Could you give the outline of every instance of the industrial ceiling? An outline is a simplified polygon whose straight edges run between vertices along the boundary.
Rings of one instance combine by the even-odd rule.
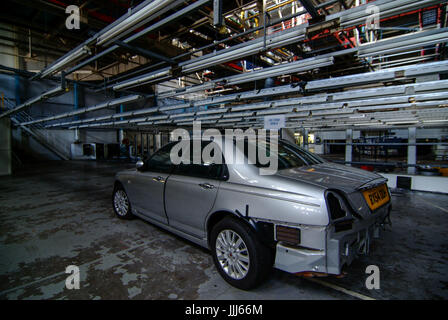
[[[259,1],[164,0],[144,1],[78,1],[81,12],[81,28],[73,32],[65,28],[66,4],[58,0],[32,1],[8,0],[7,10],[0,12],[0,20],[7,22],[13,20],[23,37],[15,40],[22,51],[29,53],[29,61],[35,56],[50,61],[38,70],[27,70],[31,80],[53,79],[56,87],[2,113],[0,117],[17,116],[21,126],[39,126],[43,128],[114,128],[138,130],[179,126],[191,126],[194,120],[211,127],[262,127],[265,115],[286,115],[287,127],[323,130],[353,128],[385,128],[405,126],[433,127],[448,125],[448,63],[445,59],[448,36],[446,25],[446,1],[428,0],[360,1],[271,0]],[[35,103],[67,92],[75,82],[114,93],[117,98],[92,106],[43,118],[28,118],[23,114]],[[97,117],[88,113],[140,100],[148,101],[148,107]]]

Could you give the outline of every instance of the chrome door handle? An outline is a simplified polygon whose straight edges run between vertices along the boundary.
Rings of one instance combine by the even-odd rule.
[[[211,189],[215,188],[215,186],[211,184],[207,183],[203,183],[198,185],[200,186],[200,187],[204,189]]]
[[[164,182],[162,177],[160,176],[156,176],[158,177],[154,177],[153,180],[159,182]]]

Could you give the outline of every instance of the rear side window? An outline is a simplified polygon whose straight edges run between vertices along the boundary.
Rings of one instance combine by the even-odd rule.
[[[268,141],[250,141],[245,138],[244,145],[244,152],[246,159],[248,156],[249,144],[256,144],[257,153],[265,153],[268,157],[272,156],[276,156],[278,160],[278,170],[286,169],[304,166],[308,166],[325,162],[321,158],[295,145],[282,141],[278,141],[276,150],[276,154],[270,154],[272,153],[271,149],[272,143]],[[267,167],[268,164],[264,165],[259,162],[258,156],[255,163],[256,167]]]
[[[201,164],[193,164],[193,146],[191,141],[190,148],[190,153],[189,157],[190,163],[182,163],[177,166],[174,173],[176,174],[195,177],[202,178],[219,180],[225,178],[226,174],[226,168],[223,158],[221,164],[212,163],[208,163],[201,159]],[[208,144],[215,142],[209,141],[201,141],[201,153]],[[216,150],[220,150],[220,149],[215,143]]]

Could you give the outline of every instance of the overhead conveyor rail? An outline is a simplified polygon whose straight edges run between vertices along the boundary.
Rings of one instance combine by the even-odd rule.
[[[211,66],[258,53],[258,52],[302,41],[306,38],[307,31],[311,28],[315,28],[320,24],[310,26],[306,23],[277,33],[258,38],[253,40],[180,63],[181,70],[183,74],[191,73]],[[88,53],[85,49],[94,44],[102,45],[111,43],[111,39],[117,38],[118,30],[121,37],[138,27],[151,21],[155,16],[150,14],[159,6],[165,10],[171,6],[179,6],[178,2],[157,0],[150,2],[146,1],[124,16],[92,37],[74,50],[69,53],[41,72],[38,76],[44,76],[62,69],[78,59],[80,52]],[[398,10],[402,11],[420,9],[432,5],[443,3],[445,1],[434,1],[402,0],[386,1],[378,0],[374,3],[380,10],[382,18],[388,17]],[[357,22],[364,24],[369,13],[366,9],[369,3],[334,14],[326,16],[325,22],[335,21],[339,23],[342,28]],[[108,86],[118,90],[131,86],[162,81],[172,78],[173,70],[170,66],[168,70],[164,69],[155,70],[146,75]],[[121,42],[126,44],[160,27],[165,24],[173,21],[181,16],[198,8],[209,1],[202,0],[195,2],[176,13],[144,29]],[[73,72],[120,47],[116,44],[103,51],[72,68],[67,73]],[[357,55],[364,56],[368,53],[360,51]],[[377,50],[369,47],[362,50]],[[150,81],[142,81],[147,76]],[[396,48],[393,50],[401,50]]]
[[[446,106],[448,102],[448,80],[429,81],[425,82],[365,89],[343,91],[334,93],[319,93],[319,90],[336,87],[348,87],[364,84],[407,79],[411,80],[418,76],[433,74],[448,73],[448,61],[441,61],[415,66],[398,67],[364,74],[345,76],[322,80],[311,81],[304,86],[317,92],[313,95],[262,102],[247,103],[234,105],[245,100],[255,100],[265,97],[292,94],[299,94],[303,91],[301,87],[291,85],[248,92],[178,104],[147,108],[123,113],[118,113],[95,118],[51,124],[48,128],[66,126],[82,128],[103,126],[144,125],[170,124],[189,125],[195,120],[205,121],[209,124],[236,122],[244,120],[260,120],[263,115],[284,114],[289,118],[306,118],[309,122],[313,117],[365,112],[372,112],[376,110],[418,108],[432,108],[440,106]],[[196,109],[194,112],[168,113],[174,110],[194,107],[198,108],[207,105],[207,110]],[[106,120],[115,120],[104,123],[98,123]],[[231,104],[222,107],[223,102]],[[388,114],[393,115],[394,110]],[[161,112],[165,115],[157,114]],[[125,120],[121,118],[131,118]]]
[[[181,17],[196,10],[205,4],[212,0],[199,0],[192,4],[163,19],[149,26],[135,34],[127,38],[122,41],[124,44],[128,44],[133,41],[149,33],[159,29],[167,24],[175,21]],[[119,45],[113,45],[108,48],[93,56],[85,60],[73,67],[67,70],[66,74],[68,75],[76,71],[102,57],[112,52],[120,47]]]
[[[80,109],[68,112],[53,116],[40,119],[22,123],[22,125],[29,125],[33,124],[46,122],[74,116],[84,114],[91,112],[96,111],[110,107],[137,101],[143,99],[145,96],[137,95],[133,95],[129,96],[123,97],[115,99],[98,104],[94,106]]]
[[[35,75],[30,79],[44,78],[50,75],[67,68],[70,65],[86,56],[91,54],[91,46],[95,43],[99,45],[106,46],[114,39],[120,38],[132,31],[153,20],[166,12],[183,4],[184,1],[176,0],[147,0],[142,3],[114,22],[63,56],[52,63],[51,65]],[[130,37],[122,42],[128,43],[149,32],[164,25],[164,24],[175,20],[183,15],[197,9],[211,0],[200,0],[187,7]],[[65,85],[61,85],[38,96],[30,99],[17,107],[0,114],[0,118],[14,114],[25,108],[29,107],[36,103],[62,93],[66,90]],[[114,44],[111,48],[102,51],[108,54],[120,46]],[[66,74],[62,73],[62,82],[65,83],[65,78]],[[100,57],[102,53],[96,56],[96,58]]]
[[[308,59],[304,59],[290,64],[291,70],[286,67],[281,65],[262,69],[256,71],[257,77],[251,78],[251,75],[255,76],[255,73],[248,72],[241,75],[219,79],[202,84],[165,92],[159,95],[159,98],[167,98],[214,88],[218,85],[225,84],[230,85],[244,82],[244,79],[248,81],[260,79],[265,79],[269,77],[276,76],[274,72],[275,68],[284,68],[285,74],[289,74],[307,70],[307,68],[293,70],[294,63],[299,64],[302,62],[305,65]],[[403,48],[395,43],[401,43],[413,35],[405,35],[394,38],[392,42],[388,40],[384,43],[379,42],[368,46],[339,51],[333,53],[315,57],[309,59],[315,59],[316,63],[315,68],[326,66],[330,64],[330,60],[324,61],[320,64],[318,59],[332,59],[334,57],[355,52],[368,52],[375,56],[378,45],[380,50],[384,50],[385,47],[389,48],[392,47],[394,52],[399,51]],[[371,77],[371,82],[382,81],[395,78],[395,74],[391,73],[362,74],[362,76],[354,75],[352,79],[346,78],[347,83],[340,83],[332,86],[334,87],[347,85],[350,82],[356,82],[358,78],[366,76]],[[425,37],[428,36],[432,38],[431,43],[438,43],[448,41],[448,28],[440,29],[417,33]],[[147,77],[152,77],[148,83],[157,81],[156,75],[163,76],[163,79],[168,79],[168,69],[164,69],[158,74],[154,71]],[[329,88],[328,83],[332,81],[324,81],[314,83],[314,88],[310,86],[306,89],[311,90],[321,87]],[[113,90],[119,90],[126,87],[126,83],[134,85],[136,84],[135,80],[129,80],[118,85]],[[416,41],[412,41],[417,47]],[[416,72],[420,72],[418,69]]]
[[[386,39],[377,41],[373,43],[362,44],[358,48],[358,57],[368,57],[389,54],[425,47],[439,43],[448,42],[448,28],[439,28],[441,29],[436,29],[416,32]]]
[[[173,0],[153,0],[151,1],[146,1],[140,5],[140,9],[136,10],[131,14],[120,22],[115,24],[114,26],[100,32],[96,39],[96,44],[99,45],[106,46],[111,43],[114,39],[118,39],[128,34],[132,31],[155,19],[168,10],[177,7],[185,1]]]
[[[304,24],[278,33],[277,33],[249,41],[203,56],[199,58],[194,58],[186,62],[180,63],[179,66],[181,66],[184,73],[189,73],[209,67],[213,65],[237,59],[258,53],[258,52],[280,47],[293,43],[295,43],[305,39],[307,23]]]
[[[160,99],[178,94],[190,93],[213,88],[221,84],[234,85],[257,80],[283,75],[307,71],[320,67],[330,66],[334,63],[334,57],[314,57],[290,63],[286,63],[271,67],[244,73],[224,78],[213,80],[197,86],[185,88],[183,91],[177,90],[164,93],[159,95]],[[118,90],[124,88],[128,88],[135,85],[146,84],[162,79],[169,79],[170,77],[168,68],[166,68],[157,73],[151,73],[145,76],[133,80],[120,83],[113,87],[114,90]]]
[[[109,44],[112,40],[120,38],[132,31],[140,27],[144,24],[152,21],[167,11],[177,7],[184,3],[184,1],[164,0],[146,0],[112,23],[54,62],[49,66],[34,76],[33,79],[44,78],[66,68],[75,62],[91,54],[90,46],[98,45],[105,46]],[[113,49],[109,49],[107,53],[111,52],[119,46],[114,46]],[[96,54],[95,60],[101,56]],[[146,33],[140,32],[139,35],[140,36]],[[133,37],[130,41],[135,40]]]
[[[278,33],[262,37],[207,54],[203,56],[179,63],[183,74],[188,74],[212,66],[255,54],[261,51],[280,47],[291,44],[300,42],[306,39],[307,32],[311,28],[316,28],[316,25],[309,26],[307,22],[299,26],[288,29]],[[365,57],[379,54],[383,52],[401,52],[417,46],[418,41],[424,41],[429,44],[440,43],[446,41],[446,30],[437,30],[417,32],[415,34],[399,36],[393,39],[382,42],[361,46],[350,51],[332,53],[334,56],[356,52],[359,57]],[[395,1],[375,1],[374,4],[380,9],[381,14],[381,18],[385,18],[401,8],[402,12],[409,10],[419,9],[429,5],[444,3],[441,1],[393,0]],[[170,79],[171,67],[168,68],[152,71],[146,75],[131,79],[109,86],[116,90],[120,90],[129,86],[134,86],[164,81]],[[348,21],[357,21],[362,18],[361,24],[365,24],[367,18],[369,14],[367,8],[370,4],[369,3],[332,15],[326,16],[326,21],[338,21],[341,26]],[[184,92],[180,92],[180,94],[195,92],[193,88],[187,88]],[[212,84],[203,84],[204,89],[210,88]],[[170,96],[168,92],[164,97],[175,96],[177,92],[173,92]],[[146,76],[148,81],[142,81]],[[381,10],[384,9],[385,15]],[[348,16],[352,18],[345,18]]]
[[[381,19],[388,18],[395,15],[439,4],[447,2],[443,0],[375,0],[377,1],[366,3],[366,4],[351,8],[334,14],[328,15],[324,18],[327,22],[336,20],[339,21],[340,26],[344,28],[364,25],[368,17],[372,14],[372,10],[366,10],[368,6],[376,6]]]
[[[448,72],[448,61],[441,61],[422,65],[391,68],[383,70],[298,83],[256,91],[250,91],[183,103],[179,103],[72,121],[54,122],[58,120],[124,103],[142,99],[141,95],[133,95],[103,103],[95,106],[23,123],[22,125],[50,122],[47,127],[70,127],[121,126],[125,125],[138,126],[163,124],[176,125],[187,125],[194,120],[202,120],[212,124],[225,123],[231,125],[241,121],[246,125],[254,124],[265,115],[284,114],[291,118],[317,116],[331,116],[335,112],[345,114],[361,111],[349,103],[341,104],[343,100],[354,101],[350,94],[358,95],[355,103],[363,103],[370,89],[342,94],[320,94],[319,92],[356,86],[393,81],[413,80],[417,77]],[[163,67],[136,77],[106,85],[116,91],[165,81],[219,64],[307,40],[310,30],[319,30],[322,24],[330,25],[335,30],[363,25],[369,13],[366,9],[371,2],[357,7],[326,16],[324,20],[304,24],[271,34],[264,33],[258,38],[219,50],[172,65]],[[362,59],[385,54],[395,53],[418,48],[423,45],[432,45],[448,41],[448,28],[438,28],[406,34],[391,38],[288,63],[282,63],[244,73],[217,79],[171,91],[166,91],[157,95],[157,99],[169,98],[224,86],[230,86],[290,74],[295,74],[333,65],[335,60],[347,55],[358,57]],[[90,48],[96,46],[108,48],[69,70],[71,72],[118,48],[122,44],[126,44],[149,32],[157,29],[200,7],[210,1],[199,0],[122,40],[130,32],[152,21],[155,17],[181,5],[184,1],[171,1],[156,0],[144,2],[57,61],[41,72],[37,77],[43,77],[63,69],[87,54]],[[434,98],[425,96],[431,89],[422,94],[403,92],[399,90],[416,89],[419,85],[410,86],[406,85],[385,88],[375,94],[387,95],[393,89],[397,99],[372,99],[372,104],[361,105],[364,111],[378,110],[392,104],[396,108],[422,107],[427,108],[441,104],[446,99],[437,92]],[[442,3],[445,1],[396,0],[392,1],[377,0],[373,3],[380,9],[382,19],[396,14],[397,10],[415,10]],[[303,94],[305,90],[307,96],[266,102],[250,101],[278,95]],[[19,110],[41,100],[37,97],[16,108]],[[192,107],[195,110],[176,114],[172,112]],[[218,109],[217,104],[228,104]],[[202,110],[200,106],[207,106],[207,110]],[[193,55],[187,52],[184,56]],[[0,118],[9,114],[3,113]]]

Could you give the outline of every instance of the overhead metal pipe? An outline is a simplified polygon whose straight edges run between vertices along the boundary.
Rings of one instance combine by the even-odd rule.
[[[182,94],[194,92],[202,90],[214,88],[218,84],[225,83],[228,85],[232,85],[276,76],[301,72],[326,66],[333,64],[334,60],[333,57],[321,58],[314,58],[314,57],[290,63],[278,65],[229,77],[215,80],[199,85],[186,88],[182,91]],[[168,67],[157,72],[156,71],[143,76],[119,83],[112,88],[115,90],[119,90],[133,86],[146,84],[159,81],[166,78],[169,74],[170,70]],[[170,93],[165,93],[159,97],[165,97]]]
[[[122,41],[116,40],[114,43],[121,47],[122,47],[129,50],[129,51],[140,55],[146,57],[153,59],[154,58],[158,60],[164,61],[168,63],[173,64],[175,63],[175,61],[162,55],[156,53],[149,50],[138,47],[136,47]]]
[[[300,112],[300,106],[308,107],[312,110],[319,110],[337,108],[342,108],[344,104],[348,107],[363,106],[364,110],[375,110],[383,108],[389,108],[389,103],[398,108],[407,108],[418,102],[420,107],[428,107],[432,103],[424,104],[428,101],[444,99],[448,97],[445,92],[448,87],[448,80],[434,81],[393,86],[345,91],[336,93],[317,94],[303,97],[270,101],[276,108],[288,106],[296,106]],[[392,81],[397,73],[401,77],[414,77],[424,74],[436,74],[441,72],[448,71],[448,60],[414,66],[400,67],[356,75],[344,76],[321,80],[316,80],[308,82],[305,87],[315,89],[339,86],[360,85],[364,83],[371,83],[375,79],[384,79],[385,72],[388,78],[392,72]],[[259,99],[266,96],[284,95],[294,93],[301,93],[301,87],[294,84],[283,86],[257,90],[193,101],[157,107],[148,108],[105,116],[103,118],[131,117],[158,112],[164,112],[192,107],[209,106],[220,104],[227,102],[241,101],[249,99]],[[197,111],[196,116],[205,116],[215,113],[227,113],[230,107],[232,111],[241,111],[244,105],[223,107]],[[412,95],[407,94],[408,88],[416,94]],[[258,109],[256,104],[252,104],[253,109]],[[69,123],[51,125],[56,126],[65,125]],[[365,99],[369,97],[375,97],[375,99]],[[266,108],[265,112],[273,108]],[[91,121],[88,119],[83,122]]]
[[[212,48],[224,43],[238,38],[243,36],[260,30],[264,28],[264,26],[253,28],[246,31],[212,43],[213,44],[206,45],[197,49],[179,55],[172,58],[170,58],[174,60],[178,60],[187,56],[190,56],[196,53],[206,49]],[[291,19],[298,16],[306,13],[306,11],[304,10],[280,19],[278,19],[266,25],[266,27],[272,26],[286,20]],[[162,62],[147,67],[139,71],[140,72],[147,70],[152,70],[156,68],[164,65],[164,63]],[[73,70],[71,69],[67,71],[68,74],[79,68],[76,66]],[[87,63],[82,62],[81,67],[87,65]],[[89,59],[89,63],[97,59]],[[112,87],[115,85],[111,85],[108,87]],[[306,24],[301,26],[306,27]],[[194,4],[198,3],[199,6],[199,1]],[[193,61],[193,59],[188,61]],[[298,41],[297,39],[294,41]]]
[[[196,10],[211,0],[199,0],[192,4],[163,19],[156,23],[146,28],[127,38],[122,41],[123,43],[127,44],[149,33],[150,32],[154,31],[163,26],[178,19],[184,15]],[[75,66],[67,71],[66,74],[70,74],[79,69],[87,65],[103,56],[108,54],[120,47],[118,45],[114,45]]]
[[[96,45],[103,45],[107,42],[118,37],[122,36],[123,31],[128,30],[149,17],[160,10],[174,2],[176,0],[155,0],[151,1],[146,1],[146,5],[142,8],[113,27],[99,35],[96,41]]]
[[[109,41],[118,37],[123,37],[128,31],[137,28],[141,22],[147,23],[149,18],[153,19],[168,10],[183,3],[183,1],[167,0],[147,0],[139,5],[99,32],[68,53],[34,76],[33,79],[40,77],[45,77],[53,73],[61,70],[70,64],[84,57],[87,53],[91,54],[89,46],[96,42],[99,45],[105,45]],[[73,72],[93,61],[115,50],[119,47],[115,45],[114,46],[102,52],[74,67],[69,70],[68,74]],[[137,37],[141,36],[155,28],[154,26],[152,29],[148,28],[127,39],[126,43],[136,39]],[[164,23],[180,16],[176,12],[171,19],[166,18],[156,24],[159,28],[162,24],[160,22],[164,21]],[[197,8],[198,4],[196,3],[190,6],[193,9]],[[200,0],[201,5],[208,1]],[[189,11],[185,10],[183,14]]]
[[[41,77],[42,78],[47,76],[64,68],[68,65],[83,57],[86,54],[91,52],[87,49],[90,45],[94,44],[96,40],[101,34],[106,32],[120,23],[126,19],[134,13],[139,10],[147,4],[151,0],[147,0],[136,7],[97,33],[55,61],[46,68],[42,70],[31,78],[31,80]],[[81,55],[80,50],[85,50]]]
[[[65,90],[61,85],[55,88],[45,92],[40,95],[30,99],[16,107],[5,112],[0,114],[0,118],[7,117],[5,116],[10,116],[20,111],[25,108],[30,106],[38,102],[49,98],[59,94],[66,91]]]
[[[145,98],[140,95],[131,95],[133,96],[128,96],[101,103],[91,107],[84,108],[69,112],[64,113],[54,116],[44,118],[27,122],[22,123],[22,125],[28,125],[45,122],[56,120],[77,115],[84,114],[90,112],[95,111],[109,107],[127,103],[136,101]]]
[[[412,33],[377,41],[371,44],[370,43],[361,45],[358,48],[358,57],[367,57],[406,51],[417,48],[425,47],[439,43],[443,43],[448,42],[448,28],[440,28],[436,29]]]
[[[415,110],[422,108],[436,107],[444,105],[448,102],[448,93],[441,92],[410,96],[381,98],[346,102],[302,105],[299,98],[290,99],[275,101],[268,103],[259,103],[242,106],[227,106],[222,114],[216,115],[209,115],[203,112],[199,115],[195,112],[145,117],[104,123],[97,123],[75,126],[70,128],[81,127],[92,127],[97,126],[129,123],[135,123],[139,125],[143,124],[156,120],[164,120],[171,123],[182,123],[195,120],[198,121],[215,119],[219,119],[219,122],[238,122],[237,118],[244,118],[248,117],[255,118],[266,115],[279,114],[285,114],[289,117],[294,118],[304,118],[314,116],[322,116],[350,114],[360,111],[390,109],[402,109],[411,108]],[[100,121],[106,120],[109,116],[96,118],[95,120]],[[412,103],[403,103],[403,101],[408,101],[410,97],[416,101]],[[74,121],[66,124],[73,125]],[[290,107],[280,107],[286,105]],[[448,109],[444,111],[448,113]]]
[[[334,61],[333,57],[320,58],[318,57],[313,57],[286,64],[283,64],[254,71],[240,74],[226,78],[222,78],[207,82],[199,85],[187,87],[179,90],[170,91],[160,94],[158,98],[165,98],[177,95],[195,92],[207,89],[211,89],[222,84],[233,85],[268,78],[276,76],[301,72],[311,70],[317,68],[331,65]]]
[[[406,12],[419,9],[446,2],[445,0],[376,0],[374,4],[378,9],[381,15],[381,19],[382,19]],[[367,17],[371,14],[369,10],[366,10],[368,6],[372,5],[372,3],[368,3],[355,7],[326,16],[326,21],[329,21],[339,19],[341,27],[349,27],[366,24]]]
[[[219,64],[223,62],[237,59],[246,56],[252,55],[261,51],[282,46],[305,39],[306,30],[307,24],[304,24],[266,37],[266,46],[264,42],[264,38],[259,38],[234,46],[184,62],[178,64],[182,68],[182,72],[187,73],[203,69],[212,65]]]
[[[362,110],[378,110],[390,108],[389,105],[393,103],[395,108],[406,108],[414,106],[423,107],[433,106],[433,102],[424,102],[428,100],[441,99],[447,97],[445,93],[440,91],[448,88],[448,80],[440,80],[421,83],[415,83],[395,86],[366,89],[352,90],[343,92],[328,94],[321,94],[296,98],[283,99],[279,100],[261,103],[212,108],[205,110],[197,111],[195,116],[206,116],[212,114],[222,113],[253,109],[258,109],[267,108],[257,112],[257,114],[276,114],[277,111],[283,111],[289,108],[284,106],[293,106],[299,110],[301,106],[311,108],[308,110],[319,110],[345,107],[351,107],[364,106]],[[278,87],[267,90],[251,91],[221,97],[217,100],[213,98],[195,101],[187,103],[167,106],[146,108],[138,110],[104,116],[85,120],[54,124],[46,127],[53,127],[70,125],[112,119],[120,117],[130,117],[159,112],[163,112],[182,109],[190,107],[198,107],[202,105],[211,105],[225,102],[242,101],[246,99],[259,98],[268,95],[275,95],[292,93],[297,92],[297,87],[289,86]],[[409,87],[416,95],[404,95]],[[414,103],[407,103],[409,99],[413,99]],[[335,102],[328,104],[328,98]],[[369,97],[376,97],[375,99],[365,100]],[[430,90],[435,92],[427,94]]]
[[[307,11],[311,16],[313,19],[318,17],[319,15],[317,11],[317,10],[313,4],[310,0],[299,0],[299,1],[302,5]]]
[[[163,79],[170,75],[170,68],[168,67],[166,68],[152,72],[146,75],[139,77],[126,81],[121,82],[112,87],[113,89],[114,90],[118,90],[131,87],[132,86],[145,84]]]

